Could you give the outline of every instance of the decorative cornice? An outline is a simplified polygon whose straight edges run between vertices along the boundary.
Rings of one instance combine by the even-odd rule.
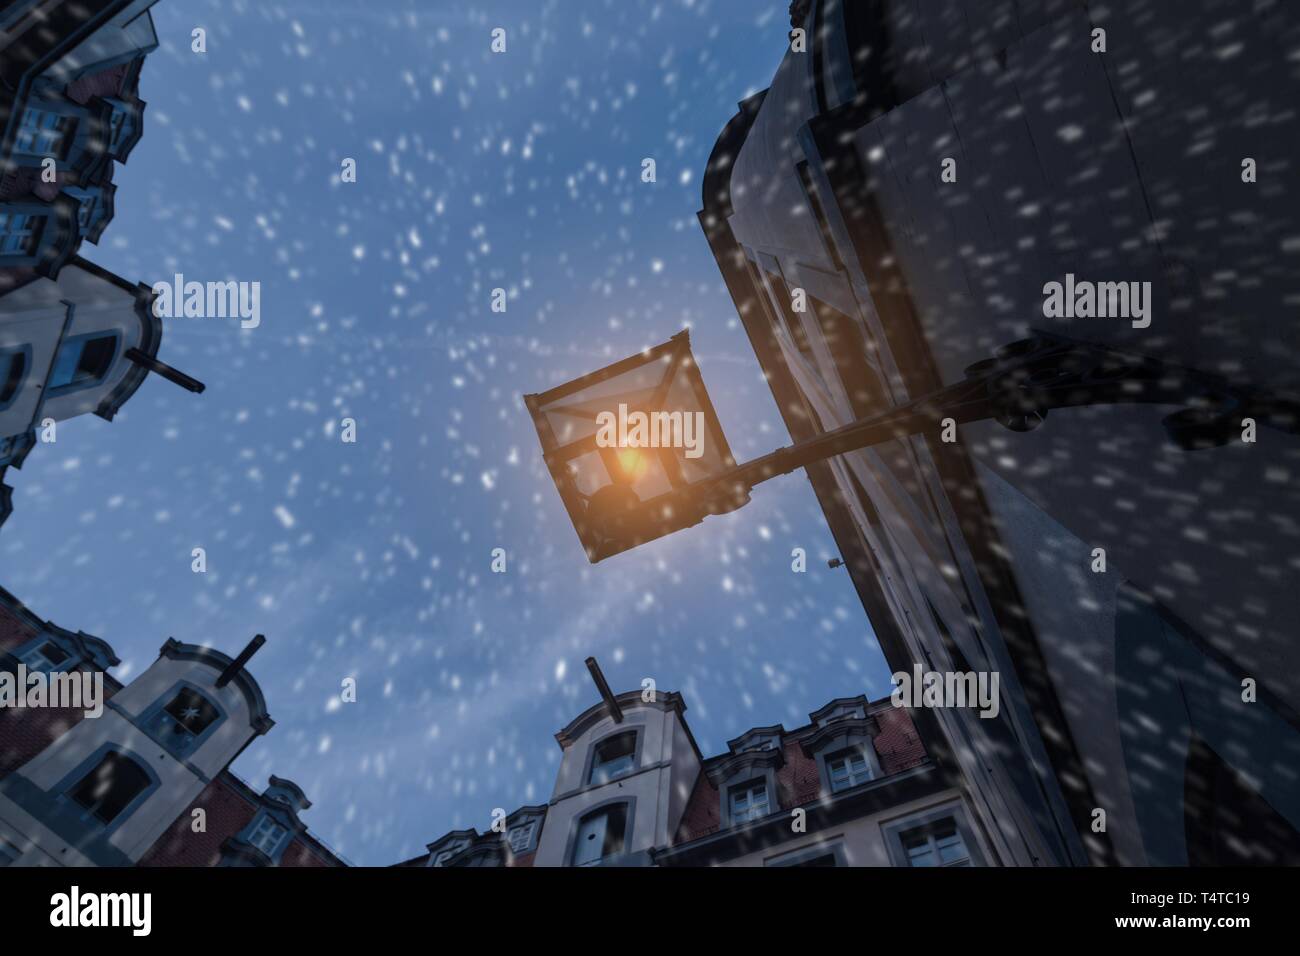
[[[297,784],[290,780],[273,775],[270,775],[267,791],[263,795],[264,800],[268,800],[277,807],[284,808],[284,805],[274,800],[269,791],[273,789],[279,789],[287,791],[292,801],[292,808],[295,813],[304,812],[311,808],[312,804],[303,791]]]
[[[426,848],[431,855],[437,852],[448,843],[460,839],[467,839],[472,843],[480,837],[475,827],[448,832],[433,842],[426,845]]]
[[[763,736],[775,736],[782,739],[786,732],[782,724],[759,728],[752,728],[739,736],[728,742],[728,749],[733,755],[745,749],[741,745],[751,738]]]
[[[506,817],[507,829],[512,828],[524,820],[545,817],[549,809],[549,805],[543,805],[525,806],[517,809]]]
[[[800,740],[800,747],[805,756],[812,757],[835,739],[843,735],[858,739],[872,739],[880,733],[879,723],[872,715],[865,718],[853,718],[832,721]]]
[[[679,716],[686,711],[686,704],[680,694],[670,691],[655,691],[655,701],[649,702],[642,700],[642,691],[636,690],[616,695],[616,700],[625,712],[650,708],[662,711],[674,710]],[[598,722],[608,716],[607,705],[602,701],[591,706],[554,735],[562,749],[566,749],[577,739]]]
[[[779,746],[772,748],[756,749],[728,755],[718,758],[706,768],[705,772],[710,782],[716,787],[735,777],[744,771],[773,768],[778,769],[784,765],[784,748]]]
[[[848,706],[860,706],[865,714],[870,709],[870,703],[864,694],[852,697],[842,697],[834,699],[815,711],[809,714],[810,724],[817,725],[825,719],[837,708]]]

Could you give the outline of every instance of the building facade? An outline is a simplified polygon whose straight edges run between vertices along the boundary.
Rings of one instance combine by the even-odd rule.
[[[1300,19],[1292,4],[1137,1],[1103,5],[1072,1],[799,0],[790,13],[807,46],[788,50],[768,89],[745,100],[718,140],[704,176],[701,224],[793,439],[798,441],[976,381],[1023,399],[1061,383],[1079,393],[1063,407],[1010,407],[997,415],[843,454],[806,470],[891,668],[1000,674],[1002,709],[995,720],[952,706],[915,715],[927,740],[952,752],[998,859],[1018,865],[1300,863],[1300,669],[1290,624],[1300,613],[1295,577],[1298,435],[1295,239],[1300,223],[1300,194],[1289,171],[1300,130],[1287,90],[1296,88]],[[1110,315],[1080,296],[1063,309],[1049,304],[1052,285],[1110,288]],[[1033,379],[998,380],[999,369],[1046,356]]]
[[[14,0],[0,10],[0,218],[0,523],[10,512],[12,490],[1,482],[8,467],[19,468],[37,441],[56,439],[57,422],[90,412],[110,421],[152,370],[196,392],[203,386],[157,361],[162,323],[154,314],[150,287],[127,281],[88,262],[77,253],[83,241],[97,243],[114,212],[113,164],[125,162],[142,135],[144,104],[137,95],[143,59],[158,46],[149,10],[155,0],[91,0],[75,3]]]
[[[590,707],[555,735],[563,753],[553,794],[546,805],[519,808],[482,834],[473,829],[454,831],[428,845],[428,852],[401,866],[932,866],[997,865],[998,857],[971,810],[953,769],[927,751],[906,709],[860,697],[836,699],[809,715],[809,724],[789,731],[779,725],[751,729],[728,743],[728,752],[707,758],[700,752],[685,717],[686,704],[679,693],[633,691]]]
[[[291,781],[274,776],[259,794],[228,769],[231,762],[258,737],[273,728],[260,687],[244,665],[259,641],[236,659],[216,650],[167,640],[154,664],[126,685],[108,673],[119,662],[106,642],[82,632],[71,632],[38,617],[7,592],[0,590],[0,672],[16,676],[38,674],[51,681],[59,676],[99,675],[103,682],[103,704],[99,715],[79,707],[0,708],[0,866],[343,866],[344,862],[309,831],[299,816],[311,806],[303,791]]]

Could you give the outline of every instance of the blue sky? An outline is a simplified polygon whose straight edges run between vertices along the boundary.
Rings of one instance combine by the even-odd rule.
[[[124,662],[117,675],[127,681],[149,665],[167,636],[236,653],[255,632],[269,638],[251,665],[278,725],[242,755],[234,770],[259,787],[271,772],[298,781],[315,804],[304,820],[355,863],[396,863],[453,827],[488,827],[492,811],[549,799],[560,751],[551,734],[597,698],[582,661],[595,654],[616,692],[636,688],[645,676],[686,696],[689,723],[706,753],[753,725],[797,725],[832,696],[888,693],[888,673],[846,572],[825,567],[834,545],[803,475],[764,484],[748,507],[593,567],[587,563],[549,479],[521,398],[666,339],[685,325],[735,454],[745,460],[789,441],[695,217],[706,156],[738,100],[767,85],[786,44],[787,2],[398,2],[160,3],[153,10],[162,45],[142,71],[147,133],[117,177],[117,217],[88,258],[133,280],[260,281],[262,325],[242,331],[237,319],[168,319],[159,357],[208,383],[200,397],[151,378],[112,424],[90,417],[69,421],[15,473],[15,512],[0,535],[0,581],[43,616],[108,639]],[[342,158],[358,160],[358,183],[337,183]],[[511,290],[506,314],[489,311],[491,288]],[[344,677],[358,679],[357,703],[337,702]],[[207,28],[208,54],[190,52],[190,30]],[[507,54],[488,52],[492,28],[507,29]],[[340,442],[339,420],[357,419],[358,443]],[[808,574],[790,571],[791,548],[808,550]],[[507,549],[508,573],[490,574],[491,550]],[[642,158],[656,158],[658,183],[640,182]],[[192,548],[207,549],[208,573],[191,572]]]

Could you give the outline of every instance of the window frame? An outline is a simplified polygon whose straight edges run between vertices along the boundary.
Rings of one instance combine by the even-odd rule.
[[[138,719],[137,726],[153,740],[165,748],[173,756],[182,760],[189,760],[205,745],[218,728],[224,724],[228,716],[227,712],[212,695],[191,682],[182,680],[176,682],[150,705]],[[160,732],[158,726],[161,717],[174,700],[184,690],[189,690],[204,699],[216,712],[217,716],[197,735],[187,728],[183,746],[178,746],[178,734]],[[175,717],[168,713],[168,718],[175,722]]]
[[[13,655],[25,665],[29,673],[34,672],[49,674],[69,672],[77,668],[81,662],[81,657],[64,646],[48,634],[41,634],[18,649]],[[52,645],[65,655],[63,660],[58,662],[51,661],[42,651],[48,645]],[[38,657],[45,663],[39,664],[34,661],[33,657]]]
[[[106,329],[76,335],[62,339],[57,346],[47,379],[46,394],[48,398],[59,397],[79,391],[100,386],[109,378],[120,356],[123,336],[119,329]],[[112,354],[103,372],[96,377],[87,377],[79,380],[75,377],[86,347],[90,342],[110,338],[114,341]],[[77,361],[73,368],[73,378],[68,382],[58,385],[50,384],[61,354],[66,347],[80,344],[81,350],[77,356]]]
[[[507,830],[506,841],[510,851],[514,856],[523,855],[529,852],[533,846],[537,829],[537,819],[529,819]],[[518,847],[516,845],[516,834],[525,834]]]
[[[911,858],[907,851],[907,839],[919,833],[926,834],[934,847],[934,834],[951,824],[966,849],[968,864],[972,868],[986,866],[983,848],[977,839],[963,804],[958,802],[945,804],[882,824],[882,831],[891,861],[895,866],[912,868]],[[959,864],[938,864],[938,866],[955,866]],[[935,851],[937,860],[937,845]]]
[[[629,795],[605,800],[585,808],[573,816],[563,859],[565,866],[575,867],[579,866],[586,867],[611,865],[611,861],[630,855],[635,831],[636,805],[636,797]],[[624,814],[624,825],[620,852],[603,856],[589,863],[579,864],[575,862],[579,847],[579,835],[585,822],[598,814],[612,812],[617,806],[622,806]]]
[[[264,810],[250,823],[250,828],[248,834],[245,838],[247,842],[271,859],[276,860],[291,838],[293,831],[271,813]],[[269,849],[265,846],[258,842],[258,835],[264,826],[269,826],[273,833],[278,831],[275,842]]]
[[[642,745],[644,737],[643,728],[638,726],[628,727],[620,725],[616,729],[593,741],[588,749],[585,770],[582,780],[582,789],[601,787],[634,775],[641,770]],[[593,778],[597,768],[597,754],[602,746],[621,736],[629,734],[634,736],[631,757],[631,765],[627,772],[598,781]]]
[[[765,774],[736,783],[728,784],[726,788],[726,801],[729,821],[732,826],[762,820],[774,813],[773,805],[774,801],[771,783]],[[744,817],[738,816],[735,803],[738,793],[743,790],[748,798],[761,786],[765,811],[758,815],[753,815],[753,802],[750,798],[750,805],[744,812]]]
[[[25,106],[16,130],[12,151],[15,156],[41,159],[50,158],[61,160],[66,159],[70,147],[76,138],[77,126],[76,117],[55,109],[51,109],[47,104]],[[53,119],[53,126],[48,123]]]
[[[832,794],[843,793],[877,779],[876,768],[867,748],[874,750],[873,741],[853,741],[827,754],[824,758],[827,783]],[[832,763],[844,758],[847,776],[847,783],[837,787]],[[859,756],[863,762],[865,776],[859,779],[852,769],[851,756]]]
[[[779,868],[800,867],[806,865],[809,861],[826,856],[832,857],[836,868],[848,867],[844,840],[832,837],[795,850],[784,851],[763,861],[764,868]]]
[[[101,835],[109,835],[129,819],[160,786],[160,780],[152,766],[131,748],[108,741],[99,747],[61,780],[55,789],[61,802],[76,816],[80,825]],[[101,766],[111,752],[132,762],[143,771],[148,783],[132,797],[109,822],[101,821],[95,814],[72,796],[73,791],[79,788],[93,772]]]
[[[32,259],[38,251],[47,218],[33,211],[23,211],[11,209],[6,212],[0,212],[0,259]]]

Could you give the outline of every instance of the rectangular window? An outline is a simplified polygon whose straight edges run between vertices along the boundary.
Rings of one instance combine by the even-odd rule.
[[[69,659],[68,653],[52,641],[46,641],[21,655],[21,660],[29,670],[48,672],[56,670]]]
[[[65,137],[72,125],[71,118],[52,111],[28,109],[23,114],[13,147],[14,153],[29,156],[63,158]]]
[[[33,215],[18,213],[0,213],[0,256],[29,256],[34,253],[38,236],[38,226],[44,221]]]
[[[534,821],[518,827],[509,831],[508,838],[510,848],[512,853],[519,854],[525,852],[531,844],[536,825]]]
[[[602,784],[626,775],[632,772],[634,768],[636,732],[626,732],[606,739],[596,746],[589,780],[589,784]]]
[[[249,840],[251,844],[269,856],[273,856],[279,848],[288,831],[269,816],[263,816],[255,828]]]
[[[833,754],[827,758],[826,764],[832,792],[838,792],[854,787],[871,779],[871,768],[864,751],[860,748],[854,747]]]
[[[589,866],[598,864],[605,859],[620,854],[624,851],[624,836],[627,819],[627,804],[617,804],[594,812],[583,818],[578,827],[573,854],[573,866]]]
[[[972,866],[972,861],[954,821],[949,819],[925,830],[904,834],[902,841],[911,867],[957,866]]]
[[[765,781],[755,781],[731,788],[729,792],[731,822],[737,824],[762,818],[770,812],[767,788]]]
[[[58,350],[48,384],[49,389],[66,388],[98,382],[108,374],[116,353],[118,336],[115,332],[75,338],[62,344]]]

